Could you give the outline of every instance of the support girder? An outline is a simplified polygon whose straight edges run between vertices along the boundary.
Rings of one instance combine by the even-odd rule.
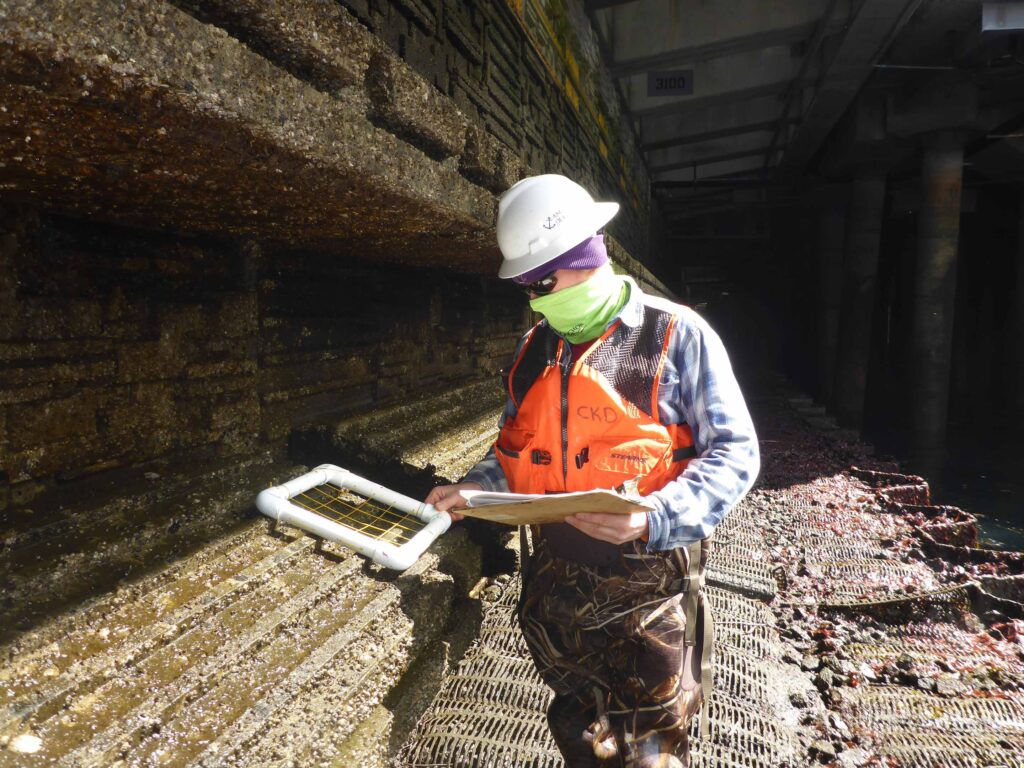
[[[873,66],[885,52],[898,33],[920,6],[924,0],[864,0],[850,24],[801,123],[789,140],[780,164],[786,173],[797,174],[805,168],[849,106],[873,71]]]
[[[787,79],[741,89],[726,91],[706,96],[691,97],[666,104],[632,110],[633,117],[645,117],[698,112],[711,106],[748,101],[752,99],[767,97],[776,97],[785,93],[791,81]]]
[[[811,22],[777,29],[773,29],[707,43],[683,47],[638,58],[610,63],[611,74],[616,77],[624,77],[656,69],[727,56],[759,49],[792,44],[809,38],[814,31],[815,23]]]
[[[696,166],[708,165],[731,160],[755,156],[763,156],[766,151],[765,147],[761,146],[755,148],[726,153],[670,163],[660,166],[653,166],[649,169],[651,173],[656,173],[689,168]]]
[[[749,124],[733,126],[656,141],[645,142],[640,147],[643,152],[723,138],[732,137],[762,131],[773,130],[779,121],[771,120]],[[792,117],[789,122],[796,121]]]

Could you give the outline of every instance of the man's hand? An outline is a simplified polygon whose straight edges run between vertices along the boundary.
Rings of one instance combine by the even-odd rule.
[[[436,510],[448,512],[454,522],[464,519],[464,515],[450,510],[455,509],[461,509],[467,506],[466,500],[460,495],[459,490],[482,490],[482,485],[472,482],[450,485],[438,486],[433,489],[425,499],[425,503],[433,505]]]
[[[626,514],[602,513],[578,513],[566,518],[565,522],[593,538],[615,544],[620,544],[640,538],[646,537],[648,532],[648,523],[647,512],[639,511]]]

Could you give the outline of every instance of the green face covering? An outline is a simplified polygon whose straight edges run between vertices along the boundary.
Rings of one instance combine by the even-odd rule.
[[[533,310],[542,314],[554,329],[565,336],[570,343],[576,344],[595,339],[603,333],[607,325],[625,305],[629,297],[629,286],[621,277],[610,272],[603,271],[574,286],[532,299],[529,304]]]

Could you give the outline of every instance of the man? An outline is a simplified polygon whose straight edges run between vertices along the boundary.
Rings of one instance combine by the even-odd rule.
[[[426,501],[447,512],[466,506],[459,490],[478,489],[536,493],[616,488],[646,504],[630,514],[576,514],[563,523],[541,526],[524,573],[518,620],[539,673],[556,694],[547,712],[551,730],[568,766],[627,765],[642,768],[678,768],[688,763],[687,727],[710,684],[710,619],[700,592],[711,531],[750,488],[759,468],[758,447],[752,424],[721,341],[705,322],[689,308],[643,294],[635,282],[612,272],[599,231],[619,210],[616,203],[596,203],[583,188],[563,176],[543,175],[520,180],[500,198],[496,236],[504,259],[498,276],[515,280],[529,294],[532,308],[544,317],[518,344],[507,377],[507,400],[496,445],[458,484],[434,488]]]

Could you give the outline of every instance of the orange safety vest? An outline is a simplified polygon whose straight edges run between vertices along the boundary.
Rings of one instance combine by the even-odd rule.
[[[515,417],[505,421],[494,447],[512,493],[567,492],[618,488],[628,481],[637,480],[637,491],[645,496],[679,476],[695,453],[691,430],[687,424],[662,424],[658,415],[658,390],[674,319],[673,313],[645,305],[643,321],[633,328],[618,320],[577,361],[570,361],[570,345],[543,322],[530,331],[507,376],[507,391],[517,409]]]

